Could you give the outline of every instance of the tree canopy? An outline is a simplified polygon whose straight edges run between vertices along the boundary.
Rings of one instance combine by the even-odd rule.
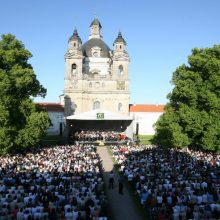
[[[47,112],[40,110],[35,104],[32,99],[37,96],[45,97],[46,93],[46,90],[36,78],[36,76],[32,67],[28,62],[32,55],[25,47],[22,42],[16,39],[16,37],[10,34],[1,35],[0,44],[0,126],[0,153],[5,153],[17,148],[26,148],[35,145],[46,131],[49,126],[49,118]]]
[[[160,118],[155,125],[156,133],[154,137],[154,142],[161,145],[169,147],[177,147],[196,146],[207,150],[220,151],[220,45],[216,45],[211,48],[206,48],[200,49],[196,48],[192,50],[192,54],[188,58],[188,65],[183,65],[177,68],[173,74],[171,82],[174,86],[173,90],[168,96],[169,101],[166,105],[164,114]]]

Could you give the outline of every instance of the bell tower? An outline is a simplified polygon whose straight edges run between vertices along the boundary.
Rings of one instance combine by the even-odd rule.
[[[113,45],[114,47],[112,61],[113,59],[113,73],[116,78],[123,80],[128,80],[128,67],[130,60],[129,61],[129,56],[126,50],[126,42],[122,36],[121,32],[119,31],[117,38],[115,40]]]
[[[112,58],[112,75],[116,82],[116,89],[120,95],[118,95],[118,110],[123,112],[128,115],[129,109],[129,101],[130,97],[129,86],[129,71],[128,73],[130,59],[128,54],[126,50],[126,46],[127,44],[123,37],[122,36],[121,32],[119,31],[118,35],[113,44],[114,48]]]
[[[70,80],[74,78],[74,77],[78,77],[82,76],[82,59],[83,59],[81,46],[82,44],[81,38],[80,38],[76,29],[75,27],[73,35],[70,37],[68,43],[69,43],[69,47],[67,52],[65,56],[66,66],[66,79]]]
[[[73,109],[72,99],[70,97],[72,96],[72,92],[75,90],[79,90],[81,89],[80,85],[81,85],[80,81],[82,80],[82,68],[83,62],[82,47],[81,49],[82,43],[81,39],[79,36],[76,27],[71,37],[69,38],[68,45],[67,53],[65,55],[66,71],[65,82],[65,86],[64,91],[66,103],[64,104],[66,105],[65,110],[65,115],[70,115],[74,113],[75,109]]]

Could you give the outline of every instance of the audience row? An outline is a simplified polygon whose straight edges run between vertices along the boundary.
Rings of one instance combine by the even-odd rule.
[[[120,141],[125,140],[127,139],[126,135],[116,131],[107,131],[89,130],[85,130],[78,132],[78,131],[73,134],[72,137],[75,141]]]

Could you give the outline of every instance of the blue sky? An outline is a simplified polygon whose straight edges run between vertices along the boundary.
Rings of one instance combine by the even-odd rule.
[[[12,33],[23,42],[25,46],[33,55],[30,61],[34,69],[38,79],[47,90],[47,95],[45,99],[38,98],[34,101],[47,102],[59,102],[58,96],[63,93],[65,69],[64,55],[67,50],[69,37],[71,36],[75,26],[83,42],[88,40],[90,24],[96,14],[102,25],[102,33],[104,41],[111,47],[120,29],[127,43],[127,49],[131,59],[130,68],[130,84],[131,98],[129,102],[139,104],[165,104],[167,101],[166,96],[172,89],[170,82],[172,74],[179,65],[187,62],[187,58],[190,54],[193,47],[209,47],[220,43],[220,0],[138,0],[134,1],[116,0],[109,1],[103,0],[81,0],[79,1],[70,0],[0,0],[0,34]]]

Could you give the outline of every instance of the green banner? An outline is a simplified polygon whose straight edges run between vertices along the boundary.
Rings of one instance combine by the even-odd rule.
[[[97,119],[104,119],[104,113],[97,113]]]

